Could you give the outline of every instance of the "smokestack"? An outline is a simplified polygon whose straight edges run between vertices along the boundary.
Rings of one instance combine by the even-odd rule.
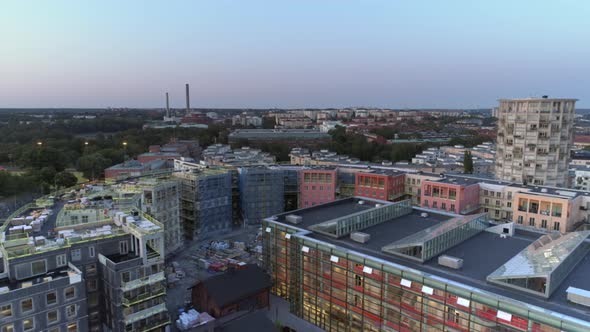
[[[186,89],[186,109],[187,115],[190,111],[190,96],[189,85],[188,83],[185,85]]]
[[[169,95],[167,91],[166,93],[166,114],[167,118],[170,118],[170,114],[169,99]]]

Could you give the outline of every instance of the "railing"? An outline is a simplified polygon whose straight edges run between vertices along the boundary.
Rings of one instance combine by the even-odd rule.
[[[128,307],[137,303],[157,297],[161,296],[166,294],[166,290],[163,286],[161,289],[154,291],[147,292],[136,296],[134,297],[127,297],[124,295],[122,299],[122,304]]]
[[[156,273],[149,276],[137,279],[132,280],[128,282],[122,282],[122,284],[121,288],[123,291],[127,291],[146,285],[151,284],[165,280],[164,270],[160,272]]]
[[[142,324],[136,327],[136,330],[143,332],[151,331],[156,329],[170,324],[170,320],[169,318],[166,318],[158,320],[151,322],[149,322],[145,324]]]

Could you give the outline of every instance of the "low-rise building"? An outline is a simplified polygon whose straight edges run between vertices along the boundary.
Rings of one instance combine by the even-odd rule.
[[[361,171],[356,173],[355,184],[355,196],[360,196],[383,200],[395,201],[404,196],[405,190],[404,183],[405,177],[404,173],[400,172],[385,170],[372,170]]]
[[[336,168],[322,167],[315,167],[311,168],[305,168],[299,171],[299,208],[309,207],[334,201],[336,199],[337,173]]]
[[[191,288],[192,302],[199,312],[207,312],[216,319],[241,311],[248,311],[258,309],[267,308],[270,302],[269,300],[271,284],[270,276],[256,265],[247,265],[245,267],[219,275],[200,281]]]
[[[422,181],[421,190],[422,195],[421,204],[422,207],[441,210],[459,214],[469,214],[479,210],[479,181],[473,179],[444,177],[436,181],[431,180]]]

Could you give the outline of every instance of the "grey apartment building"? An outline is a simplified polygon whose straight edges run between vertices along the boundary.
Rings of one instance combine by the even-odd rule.
[[[25,331],[71,332],[80,331],[163,331],[170,321],[165,305],[164,250],[163,225],[148,215],[134,209],[123,211],[116,209],[110,192],[103,196],[93,191],[93,200],[86,199],[91,190],[79,190],[67,204],[62,201],[52,204],[41,205],[31,204],[22,208],[14,214],[1,226],[0,257],[0,332]]]

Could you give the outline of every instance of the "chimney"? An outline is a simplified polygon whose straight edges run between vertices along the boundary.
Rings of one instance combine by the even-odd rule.
[[[190,95],[189,86],[188,82],[185,86],[186,90],[186,113],[188,114],[190,111]]]
[[[167,118],[170,118],[170,114],[169,99],[169,95],[167,91],[166,93],[166,114]]]

